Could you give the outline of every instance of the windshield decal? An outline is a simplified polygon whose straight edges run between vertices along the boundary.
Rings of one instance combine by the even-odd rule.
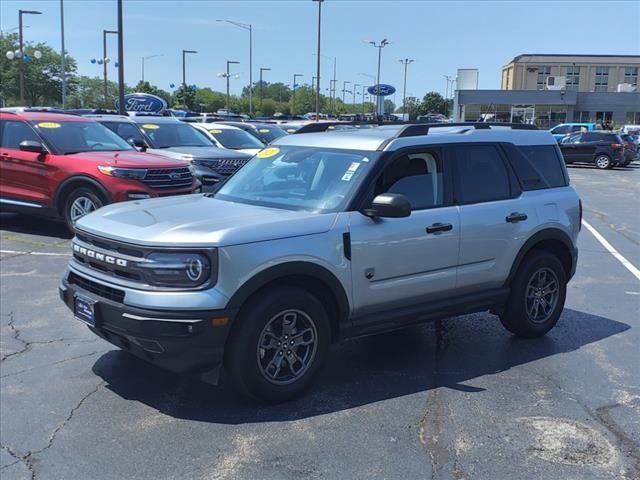
[[[142,128],[146,129],[151,130],[159,129],[160,127],[159,125],[155,124],[144,124],[143,123]]]
[[[212,134],[218,134],[222,133],[222,130],[218,129],[211,129],[208,131]]]
[[[342,177],[341,180],[347,182],[351,181],[353,176],[355,172],[351,172],[347,171]]]
[[[260,134],[261,133],[269,133],[270,131],[271,130],[264,128],[262,128],[258,130]]]
[[[280,149],[275,147],[271,147],[264,149],[257,153],[256,157],[263,159],[272,157],[276,155],[280,152]]]
[[[41,128],[45,128],[54,129],[59,128],[62,126],[58,123],[54,122],[41,122],[36,125]]]
[[[347,171],[348,172],[356,172],[359,167],[360,167],[360,163],[356,162],[352,162]]]

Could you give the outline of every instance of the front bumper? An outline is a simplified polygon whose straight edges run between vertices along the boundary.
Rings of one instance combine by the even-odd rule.
[[[208,193],[215,191],[220,184],[226,177],[220,174],[213,169],[203,164],[193,163],[192,166],[194,170],[194,176],[199,180],[202,185],[202,192]]]
[[[68,281],[65,276],[59,287],[60,298],[73,313],[76,295],[95,302],[95,326],[88,325],[92,332],[118,347],[162,368],[178,373],[184,373],[196,376],[207,383],[217,384],[222,365],[225,345],[233,318],[237,312],[229,310],[218,310],[192,311],[188,310],[162,311],[133,307],[102,297]]]

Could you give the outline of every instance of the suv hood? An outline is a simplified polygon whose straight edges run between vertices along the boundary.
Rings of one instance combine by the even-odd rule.
[[[167,168],[184,167],[187,163],[183,160],[178,162],[179,158],[170,159],[156,155],[135,151],[105,151],[101,152],[95,151],[88,151],[70,155],[70,157],[76,157],[85,161],[90,161],[100,165],[104,165],[135,168]]]
[[[213,146],[209,147],[201,147],[177,146],[164,149],[148,149],[147,152],[166,157],[184,161],[201,160],[238,159],[248,159],[251,155],[234,151],[218,148]]]
[[[294,211],[249,205],[220,200],[202,195],[179,196],[112,204],[81,218],[76,225],[79,230],[102,237],[142,246],[201,247],[227,246],[290,237],[322,233],[330,230],[337,217],[336,213],[320,214],[303,211]]]

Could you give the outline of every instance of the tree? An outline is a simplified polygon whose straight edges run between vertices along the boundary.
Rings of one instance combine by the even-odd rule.
[[[385,99],[383,105],[383,109],[385,114],[389,114],[393,113],[395,109],[395,105],[393,101],[389,99]]]
[[[167,102],[167,105],[171,105],[172,99],[172,94],[151,84],[147,81],[141,81],[133,88],[134,92],[139,93],[146,93],[150,94],[155,95],[163,99]]]
[[[105,106],[104,93],[104,82],[102,78],[98,77],[79,76],[74,78],[74,85],[73,92],[67,96],[67,108],[107,108],[114,109],[118,94],[118,84],[108,80],[107,87],[107,102]]]
[[[206,88],[197,89],[195,96],[195,103],[204,111],[213,113],[220,109],[225,107],[226,99],[223,93],[214,91],[206,86]]]
[[[175,102],[174,106],[179,107],[183,107],[189,109],[193,109],[195,106],[196,92],[189,86],[183,83],[178,89],[175,94]]]
[[[24,50],[27,60],[22,62],[24,75],[25,102],[30,105],[38,105],[57,106],[61,104],[62,94],[62,74],[60,54],[50,47],[43,43],[36,44],[29,42],[24,45]],[[4,36],[0,36],[0,94],[4,104],[11,106],[20,104],[19,75],[20,64],[21,60],[17,58],[10,59],[6,57],[5,52],[15,52],[20,48],[17,33]],[[74,78],[77,68],[76,61],[68,55],[65,58],[65,70],[67,78],[67,93],[73,93],[75,86]],[[36,59],[33,53],[37,50],[41,53],[41,58]]]
[[[431,113],[438,113],[449,116],[449,103],[443,98],[441,94],[432,91],[428,93],[423,97],[422,106],[422,113],[426,114]]]
[[[405,107],[398,108],[398,111],[404,113],[408,113],[409,117],[409,120],[415,120],[422,112],[422,105],[416,97],[406,97],[406,103]]]

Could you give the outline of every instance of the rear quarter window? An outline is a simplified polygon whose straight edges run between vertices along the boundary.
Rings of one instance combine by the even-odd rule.
[[[557,146],[551,145],[536,145],[534,146],[517,146],[515,150],[521,154],[517,155],[510,159],[513,167],[521,183],[523,190],[534,190],[567,186],[569,182],[562,156]]]

